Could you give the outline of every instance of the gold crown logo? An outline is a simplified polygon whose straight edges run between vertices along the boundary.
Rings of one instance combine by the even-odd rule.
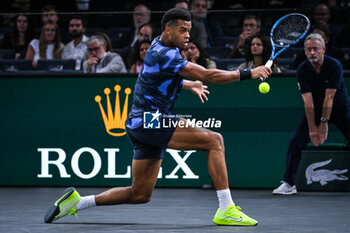
[[[121,115],[121,108],[120,104],[119,91],[121,90],[121,86],[119,85],[115,85],[114,90],[116,91],[115,110],[113,115],[113,111],[109,95],[111,91],[109,88],[104,88],[104,92],[107,97],[107,116],[102,106],[101,102],[101,98],[98,94],[95,98],[95,100],[99,105],[99,106],[103,120],[107,133],[113,136],[122,136],[126,134],[125,129],[125,122],[127,118],[128,110],[128,97],[131,92],[131,88],[126,88],[125,91],[126,96],[123,108],[123,111]],[[111,132],[113,131],[111,130],[118,131],[122,130],[122,132]]]

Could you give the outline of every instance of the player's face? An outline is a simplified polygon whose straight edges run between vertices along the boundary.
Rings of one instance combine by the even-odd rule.
[[[187,46],[188,46],[188,42],[190,37],[189,32],[191,28],[191,21],[178,20],[178,24],[170,27],[169,38],[170,43],[175,47],[182,49]]]
[[[306,56],[310,62],[310,63],[315,64],[322,64],[326,48],[322,46],[321,42],[318,40],[307,40],[305,44],[305,52]]]
[[[251,52],[253,56],[256,55],[262,55],[263,51],[263,45],[261,39],[257,38],[254,38],[251,43]]]
[[[143,43],[140,47],[139,54],[140,52],[140,57],[142,60],[143,61],[146,55],[146,53],[150,46],[151,45],[147,43]]]

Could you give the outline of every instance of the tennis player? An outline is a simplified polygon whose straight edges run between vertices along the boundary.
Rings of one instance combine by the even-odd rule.
[[[233,203],[228,183],[228,178],[225,160],[224,142],[221,135],[206,129],[191,127],[162,128],[153,130],[143,128],[143,118],[144,112],[154,112],[152,117],[156,118],[163,114],[169,115],[179,94],[181,89],[188,89],[195,93],[202,101],[206,100],[209,93],[203,83],[225,84],[247,79],[263,77],[265,80],[271,73],[271,69],[261,66],[251,70],[245,70],[227,71],[214,69],[208,70],[196,64],[187,61],[182,58],[179,49],[183,48],[188,44],[191,25],[191,17],[187,10],[173,8],[166,12],[162,19],[162,35],[154,39],[146,55],[143,68],[139,75],[134,91],[133,105],[126,122],[126,132],[134,148],[134,153],[132,165],[132,185],[128,187],[119,187],[110,189],[97,195],[81,197],[73,187],[66,189],[62,195],[47,212],[44,221],[49,223],[67,215],[76,215],[77,211],[94,206],[125,204],[136,204],[149,202],[156,183],[157,177],[162,161],[164,148],[170,148],[180,150],[201,150],[206,151],[209,172],[216,189],[219,202],[219,207],[213,220],[217,225],[243,225],[252,226],[257,225],[257,221],[244,214],[239,207]],[[172,121],[180,121],[185,119],[176,118]],[[184,77],[198,81],[183,80]]]

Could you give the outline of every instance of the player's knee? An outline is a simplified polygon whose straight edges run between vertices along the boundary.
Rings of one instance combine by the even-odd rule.
[[[148,203],[151,199],[151,194],[141,194],[133,196],[133,203],[139,204]]]
[[[224,141],[222,135],[220,133],[212,132],[210,133],[211,141],[211,148],[214,149],[220,150],[224,150]]]

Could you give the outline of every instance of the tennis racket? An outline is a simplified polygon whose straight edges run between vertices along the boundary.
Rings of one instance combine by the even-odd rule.
[[[270,57],[268,61],[266,62],[265,66],[270,68],[273,64],[273,60],[280,54],[303,39],[306,35],[310,27],[310,21],[305,15],[297,13],[292,13],[282,17],[276,21],[271,30],[270,35],[270,39],[272,47],[272,52]],[[261,82],[264,78],[260,78]]]

